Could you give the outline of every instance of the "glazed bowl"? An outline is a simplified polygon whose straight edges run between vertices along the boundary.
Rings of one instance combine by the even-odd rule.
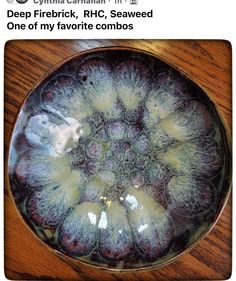
[[[69,58],[54,69],[31,90],[19,112],[12,135],[8,163],[9,182],[13,199],[20,214],[35,236],[57,254],[73,263],[81,262],[104,269],[120,271],[156,268],[169,262],[190,249],[213,227],[223,208],[230,190],[231,174],[231,162],[230,139],[227,127],[216,105],[198,85],[154,55],[140,50],[119,47],[115,48],[94,49]]]

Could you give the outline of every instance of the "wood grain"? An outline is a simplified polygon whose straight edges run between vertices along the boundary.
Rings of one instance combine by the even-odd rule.
[[[5,163],[7,156],[11,132],[18,111],[28,92],[44,74],[65,58],[91,48],[107,46],[126,46],[138,48],[155,53],[159,57],[185,74],[206,90],[219,106],[231,131],[231,47],[227,41],[209,41],[141,40],[62,40],[32,41],[11,41],[6,44],[5,53]],[[6,278],[20,280],[87,280],[109,280],[113,281],[126,280],[136,281],[141,280],[207,280],[223,280],[229,278],[231,274],[231,225],[232,221],[231,210],[231,197],[230,197],[220,218],[210,233],[192,250],[168,265],[156,270],[131,273],[112,273],[95,269],[79,263],[77,266],[73,266],[57,256],[34,237],[25,225],[10,199],[6,182],[5,187],[5,271]]]

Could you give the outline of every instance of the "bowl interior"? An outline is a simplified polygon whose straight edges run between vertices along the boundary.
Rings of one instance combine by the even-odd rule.
[[[230,148],[227,129],[215,105],[208,96],[200,87],[167,64],[154,56],[137,50],[108,48],[86,52],[65,61],[44,78],[28,95],[19,113],[12,136],[9,155],[8,168],[11,191],[17,207],[25,221],[39,239],[66,257],[109,269],[134,269],[152,267],[168,262],[188,249],[203,237],[215,222],[222,208],[230,188]]]

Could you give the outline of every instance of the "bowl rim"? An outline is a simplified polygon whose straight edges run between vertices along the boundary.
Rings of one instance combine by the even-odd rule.
[[[84,50],[69,56],[62,60],[51,68],[38,78],[36,82],[27,92],[15,116],[14,123],[11,129],[11,132],[9,140],[9,146],[4,153],[6,155],[5,164],[5,168],[6,173],[4,173],[7,187],[6,189],[20,219],[23,224],[31,233],[44,247],[49,249],[50,252],[55,254],[66,263],[72,263],[79,268],[80,264],[95,269],[112,273],[129,273],[143,271],[152,271],[163,267],[173,262],[184,255],[189,252],[208,235],[217,223],[226,206],[232,189],[232,137],[228,125],[222,112],[221,111],[220,107],[204,87],[194,80],[194,78],[171,62],[164,57],[161,56],[161,54],[129,46],[106,46],[102,47],[97,47]],[[13,134],[15,130],[17,121],[22,110],[29,97],[37,87],[45,81],[48,77],[65,64],[75,59],[79,59],[82,57],[102,52],[106,52],[108,51],[128,51],[149,56],[162,62],[171,67],[187,80],[192,82],[203,91],[215,108],[221,122],[222,122],[222,126],[225,132],[225,140],[229,156],[228,167],[228,181],[225,185],[226,191],[223,198],[221,198],[214,220],[208,226],[200,235],[198,239],[191,244],[183,251],[166,260],[157,264],[153,264],[149,266],[143,266],[135,268],[122,268],[108,267],[106,263],[104,266],[97,264],[93,264],[86,261],[68,256],[50,246],[37,235],[27,223],[21,214],[16,204],[11,188],[9,176],[9,160],[13,137]],[[4,208],[4,214],[5,212],[5,206]]]

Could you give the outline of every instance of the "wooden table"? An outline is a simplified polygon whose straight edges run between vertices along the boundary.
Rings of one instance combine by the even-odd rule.
[[[183,72],[208,92],[218,104],[230,128],[231,128],[231,48],[228,42],[222,41],[191,41],[127,40],[100,40],[56,41],[11,41],[7,43],[5,51],[5,152],[7,156],[11,131],[18,111],[28,92],[42,76],[59,62],[68,57],[81,51],[96,47],[109,46],[128,46],[140,48],[155,53],[167,62]],[[219,220],[211,232],[191,251],[165,267],[151,271],[145,271],[133,273],[112,273],[97,270],[82,264],[75,268],[63,261],[33,237],[17,213],[8,193],[6,183],[5,188],[5,268],[6,276],[10,279],[33,280],[38,279],[75,280],[109,280],[113,281],[124,280],[147,280],[200,279],[228,279],[231,273],[231,199],[230,197]]]

